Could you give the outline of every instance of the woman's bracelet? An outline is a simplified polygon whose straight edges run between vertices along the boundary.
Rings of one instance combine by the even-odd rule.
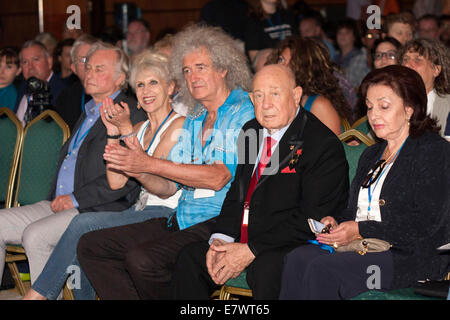
[[[123,140],[130,137],[136,136],[136,133],[134,132],[132,132],[126,135],[122,135],[120,136],[120,140]]]

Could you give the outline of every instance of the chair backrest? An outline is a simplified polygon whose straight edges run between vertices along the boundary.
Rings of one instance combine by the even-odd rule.
[[[0,110],[0,139],[1,143],[0,162],[0,202],[3,202],[5,208],[10,208],[12,204],[14,186],[19,159],[23,138],[23,128],[21,123],[10,109],[6,107],[2,107]]]
[[[351,129],[339,135],[339,139],[342,141],[347,161],[349,165],[349,178],[350,184],[353,179],[357,169],[358,163],[360,156],[365,149],[369,146],[373,145],[375,142],[365,134],[355,129]],[[360,141],[358,144],[354,143],[351,145],[347,144],[346,141],[352,139],[352,140],[357,139]]]
[[[14,206],[31,204],[46,199],[57,168],[60,149],[69,136],[70,131],[69,128],[62,118],[54,111],[50,110],[46,110],[30,122],[25,129],[21,155],[20,158],[17,188],[14,199]]]
[[[344,132],[351,129],[351,126],[349,122],[346,118],[341,117],[340,120],[341,118],[341,131]]]
[[[371,128],[368,122],[367,116],[363,116],[363,117],[354,122],[352,126],[351,125],[351,129],[355,129],[367,135],[368,135],[371,130]]]

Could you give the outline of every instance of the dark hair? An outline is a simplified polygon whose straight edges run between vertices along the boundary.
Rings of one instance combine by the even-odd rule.
[[[302,87],[304,95],[322,95],[329,100],[340,116],[349,120],[351,119],[351,113],[347,102],[339,85],[339,81],[334,75],[333,63],[331,62],[328,50],[323,43],[319,40],[311,38],[302,38],[298,36],[292,36],[280,42],[269,57],[266,64],[274,64],[278,62],[278,58],[286,48],[290,48],[291,58],[289,65],[295,75],[296,84]]]
[[[55,58],[59,56],[61,56],[62,52],[64,47],[72,47],[75,41],[76,40],[72,38],[68,38],[59,42],[55,50],[55,55],[54,53]]]
[[[402,46],[400,42],[396,39],[392,37],[388,36],[384,37],[386,38],[377,39],[374,43],[374,45],[371,51],[372,56],[375,54],[376,50],[377,47],[382,43],[383,43],[387,42],[391,44],[395,47],[397,51],[401,49]]]
[[[337,38],[337,34],[340,29],[348,29],[352,31],[355,40],[354,41],[354,47],[359,48],[363,47],[362,46],[361,37],[355,20],[348,18],[337,23],[336,28],[336,36]],[[336,44],[337,46],[337,42],[336,40]]]
[[[390,87],[403,101],[403,105],[413,108],[413,114],[410,119],[410,130],[409,134],[413,137],[420,136],[427,131],[439,132],[440,128],[437,124],[436,120],[427,115],[427,96],[425,86],[421,77],[417,72],[407,67],[396,65],[391,65],[383,68],[373,70],[364,78],[360,87],[360,93],[362,101],[366,101],[367,92],[369,88],[375,85],[384,85]]]
[[[7,64],[16,64],[17,67],[21,66],[20,65],[19,56],[17,48],[11,47],[5,47],[0,49],[0,58],[1,60],[4,56]]]
[[[150,25],[146,20],[142,19],[135,19],[131,20],[128,24],[128,26],[133,22],[137,22],[141,24],[149,33],[150,31]]]
[[[270,16],[270,14],[266,13],[263,8],[260,2],[260,0],[246,0],[246,1],[248,5],[248,14],[251,16],[256,16],[259,20],[264,20]],[[277,9],[280,9],[281,7],[280,1],[277,1]]]

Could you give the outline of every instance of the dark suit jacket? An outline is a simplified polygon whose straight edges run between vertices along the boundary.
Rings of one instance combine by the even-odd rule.
[[[61,91],[66,87],[66,83],[62,80],[61,79],[58,74],[54,73],[50,79],[49,83],[48,83],[52,97],[51,102],[53,106],[56,104],[56,100],[58,97]],[[15,107],[14,112],[17,112],[18,107],[25,93],[26,85],[26,81],[24,78],[19,85],[18,88],[18,93]]]
[[[417,280],[429,278],[437,278],[448,271],[448,256],[438,254],[436,248],[449,241],[449,204],[450,196],[449,192],[450,174],[450,145],[445,140],[434,133],[427,133],[417,138],[408,138],[383,183],[380,196],[386,203],[380,207],[382,222],[371,221],[359,222],[359,231],[362,236],[368,238],[378,238],[390,242],[393,246],[391,250],[394,261],[394,288],[415,285]],[[338,222],[352,220],[356,218],[358,196],[361,184],[366,177],[371,167],[379,158],[386,146],[386,141],[367,148],[361,156],[355,176],[350,189],[350,196],[347,209],[343,211],[341,215],[336,218]]]
[[[309,239],[315,239],[307,223],[308,218],[319,220],[324,216],[335,215],[346,207],[348,192],[348,166],[342,145],[338,138],[310,112],[301,109],[298,114],[285,133],[277,147],[279,154],[279,167],[273,155],[266,170],[272,167],[274,175],[262,175],[254,191],[250,204],[248,232],[248,244],[255,257],[264,251],[290,246],[294,247],[304,243]],[[236,239],[240,238],[240,229],[245,198],[253,170],[257,153],[253,152],[253,158],[239,154],[239,164],[236,171],[235,178],[225,199],[214,232],[226,234]],[[254,119],[244,125],[239,141],[239,152],[243,151],[249,156],[250,143],[246,143],[244,149],[242,142],[245,135],[251,135],[252,131],[262,138],[262,126]],[[297,153],[297,148],[302,150],[298,162],[294,166],[296,173],[282,173],[288,166],[292,155]],[[303,130],[300,130],[303,116],[307,117]],[[296,147],[291,151],[291,145]],[[297,140],[300,133],[301,139]]]
[[[106,129],[100,117],[95,123],[83,141],[78,154],[75,168],[74,191],[73,193],[79,204],[79,212],[102,211],[121,211],[127,209],[136,201],[140,188],[138,182],[133,179],[129,179],[127,183],[122,189],[114,191],[110,189],[106,176],[106,167],[103,155],[107,140],[106,135]],[[146,114],[136,108],[136,100],[127,96],[121,92],[114,101],[116,103],[123,101],[127,102],[130,108],[131,116],[131,121],[133,125],[140,121],[147,119]],[[75,134],[72,134],[61,149],[57,172],[48,196],[48,200],[52,200],[55,195],[56,186],[58,174],[62,163],[68,151],[69,145]],[[82,113],[72,132],[76,132],[83,122],[86,117],[86,113]]]
[[[72,133],[76,123],[82,112],[81,102],[84,89],[80,81],[76,80],[73,84],[63,89],[59,95],[53,108],[63,119],[67,123]],[[91,98],[89,95],[85,95],[84,103],[86,104]]]

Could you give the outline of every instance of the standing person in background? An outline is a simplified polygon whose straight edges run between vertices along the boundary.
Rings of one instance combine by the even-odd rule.
[[[245,49],[251,61],[253,61],[258,51],[267,48],[272,48],[280,41],[294,34],[298,34],[294,15],[282,7],[279,0],[248,0],[249,4],[249,16],[245,32]]]

